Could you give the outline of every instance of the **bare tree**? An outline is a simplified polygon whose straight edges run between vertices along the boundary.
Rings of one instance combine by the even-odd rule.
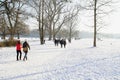
[[[68,17],[70,10],[66,9],[67,7],[67,2],[69,1],[63,0],[30,0],[29,3],[29,4],[34,10],[35,11],[33,15],[32,16],[36,18],[38,22],[40,39],[40,43],[43,44],[44,40],[45,33],[46,31],[44,30],[48,30],[49,34],[49,40],[53,39],[51,38],[55,39],[56,34],[57,34],[67,21],[69,21],[70,17]]]
[[[68,39],[71,44],[71,40],[73,36],[74,38],[74,33],[76,30],[76,24],[72,19],[71,22],[70,20],[68,24],[66,24],[67,28],[68,32],[67,30],[68,34],[67,32],[68,36]]]
[[[62,10],[64,6],[64,4],[62,0],[48,0],[50,1],[46,0],[45,5],[45,11],[46,15],[45,13],[46,17],[46,18],[45,22],[46,20],[45,24],[47,25],[47,29],[49,33],[49,40],[53,39],[51,38],[53,37],[54,39],[55,28],[55,24],[56,24],[59,19],[60,21],[60,15]]]
[[[67,17],[71,14],[69,13],[75,13],[76,12],[76,10],[75,12],[76,9],[74,8],[75,9],[74,11],[73,9],[72,12],[70,7],[68,10],[68,7],[72,6],[70,5],[70,1],[62,0],[49,0],[51,1],[47,1],[46,6],[46,11],[47,15],[46,13],[47,17],[48,20],[45,21],[49,22],[46,24],[50,25],[46,27],[48,27],[49,35],[49,39],[50,41],[52,37],[54,40],[56,36],[60,30],[64,25],[65,23],[69,21],[72,17],[75,17],[73,16]],[[80,11],[77,10],[77,12],[77,13]],[[75,15],[77,15],[75,14],[73,14]]]
[[[68,30],[68,35],[69,33],[68,38],[69,42],[71,43],[72,36],[73,37],[77,34],[74,34],[77,30],[76,31],[77,19],[80,9],[78,9],[77,4],[74,8],[70,7],[70,11],[68,17],[67,15],[68,19],[66,23],[65,22],[65,26],[66,26]]]
[[[44,4],[45,6],[44,0],[28,0],[28,5],[32,8],[34,12],[32,13],[31,14],[32,17],[36,18],[36,19],[38,22],[38,26],[40,39],[40,44],[44,44],[44,34],[45,30],[44,32],[45,27],[44,23],[45,24],[44,22],[45,20],[44,16],[45,18],[44,14],[45,10],[44,12]]]
[[[64,6],[63,5],[64,2],[67,2],[63,0],[30,0],[29,5],[34,9],[35,13],[37,16],[33,15],[38,20],[39,28],[39,32],[41,44],[43,44],[44,38],[44,34],[46,33],[44,33],[47,26],[47,30],[49,31],[49,40],[51,40],[52,36],[55,32],[55,27],[57,22],[59,21],[60,26],[59,27],[58,29],[60,29],[60,28],[63,24],[64,20],[63,22],[60,18],[60,15],[62,10]],[[60,25],[60,20],[62,21]]]
[[[30,30],[29,31],[28,25],[26,25],[22,20],[20,23],[19,21],[16,27],[15,34],[16,34],[18,39],[20,39],[20,35],[29,34]]]
[[[1,6],[2,10],[0,11],[4,12],[5,16],[6,23],[10,34],[10,39],[13,40],[15,33],[16,28],[19,18],[19,17],[22,12],[23,11],[21,11],[24,4],[24,1],[18,0],[4,0],[2,1],[1,2]]]
[[[7,27],[4,16],[4,14],[0,15],[0,34],[2,37],[2,39],[5,39],[8,32]]]
[[[86,0],[85,0],[84,5],[83,3],[84,7],[82,6],[80,6],[81,8],[92,11],[93,13],[93,20],[94,34],[93,46],[96,47],[96,41],[98,30],[102,29],[100,28],[102,27],[98,26],[103,24],[99,24],[102,19],[105,15],[107,15],[112,12],[113,12],[112,4],[113,5],[114,4],[113,0],[88,0],[90,1]]]

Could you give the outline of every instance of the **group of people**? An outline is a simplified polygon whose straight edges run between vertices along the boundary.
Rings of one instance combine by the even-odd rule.
[[[66,40],[64,39],[59,40],[61,39],[56,39],[54,40],[55,46],[58,46],[59,42],[60,44],[62,49],[63,45],[65,49],[66,45]]]
[[[27,58],[28,48],[30,51],[30,47],[27,41],[25,39],[25,43],[24,41],[23,46],[20,41],[21,40],[18,40],[16,46],[16,50],[17,54],[16,59],[17,57],[17,61],[21,60],[22,56],[22,48],[23,50],[23,51],[25,54],[23,58],[23,61],[27,60]],[[66,45],[66,40],[64,39],[59,40],[61,39],[56,39],[54,40],[55,46],[58,46],[59,43],[62,49],[63,45],[65,49]]]
[[[16,47],[17,57],[16,55],[17,61],[21,60],[22,56],[22,51],[21,51],[23,47],[23,51],[25,54],[23,60],[23,61],[27,60],[27,58],[28,48],[30,51],[30,47],[27,41],[26,40],[23,44],[23,46],[20,41],[21,40],[17,41]]]

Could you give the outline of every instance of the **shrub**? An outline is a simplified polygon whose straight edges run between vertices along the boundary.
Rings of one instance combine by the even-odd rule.
[[[18,40],[5,40],[0,42],[0,47],[8,47],[15,46]]]

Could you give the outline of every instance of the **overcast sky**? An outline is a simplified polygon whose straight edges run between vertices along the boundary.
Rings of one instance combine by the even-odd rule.
[[[105,31],[112,33],[120,33],[120,8],[119,11],[118,11],[113,14],[112,13],[109,19],[108,19],[110,24],[109,24],[107,28],[108,30]]]
[[[118,4],[116,4],[115,9],[115,11],[109,15],[107,17],[106,15],[106,20],[105,24],[108,24],[103,28],[101,30],[101,32],[108,33],[120,33],[120,5]],[[88,20],[90,19],[86,19],[85,17],[81,17],[78,19],[80,19],[78,23],[79,30],[82,31],[91,31],[89,32],[93,31],[93,28],[87,26],[88,24],[90,24],[88,22],[92,22]],[[31,19],[26,23],[30,24],[30,29],[33,29],[38,28],[35,20]],[[83,16],[82,14],[81,16]],[[87,23],[88,23],[87,25],[86,23]]]
[[[103,19],[105,22],[106,26],[101,29],[100,32],[107,33],[120,33],[120,6],[120,1],[118,0],[119,2],[119,3],[115,4],[113,8],[115,9],[113,12],[106,16],[105,15],[105,19]],[[93,28],[89,26],[91,25],[88,24],[92,23],[93,25],[93,22],[89,19],[85,19],[89,17],[83,17],[81,14],[82,18],[81,16],[80,19],[81,17],[80,22],[78,26],[80,26],[80,31],[91,31],[89,32],[93,31]],[[112,0],[114,1],[116,0]]]

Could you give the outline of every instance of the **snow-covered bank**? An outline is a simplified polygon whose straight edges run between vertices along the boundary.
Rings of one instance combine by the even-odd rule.
[[[74,41],[70,44],[68,43],[66,48],[60,48],[60,46],[56,47],[52,41],[46,41],[46,44],[44,45],[39,45],[39,40],[37,39],[31,39],[27,41],[30,43],[31,49],[28,54],[28,61],[16,61],[16,54],[15,47],[7,48],[0,48],[0,80],[120,80],[120,40],[108,40],[98,41],[98,47],[94,48],[93,46],[92,48],[92,40],[86,39],[76,40]]]

